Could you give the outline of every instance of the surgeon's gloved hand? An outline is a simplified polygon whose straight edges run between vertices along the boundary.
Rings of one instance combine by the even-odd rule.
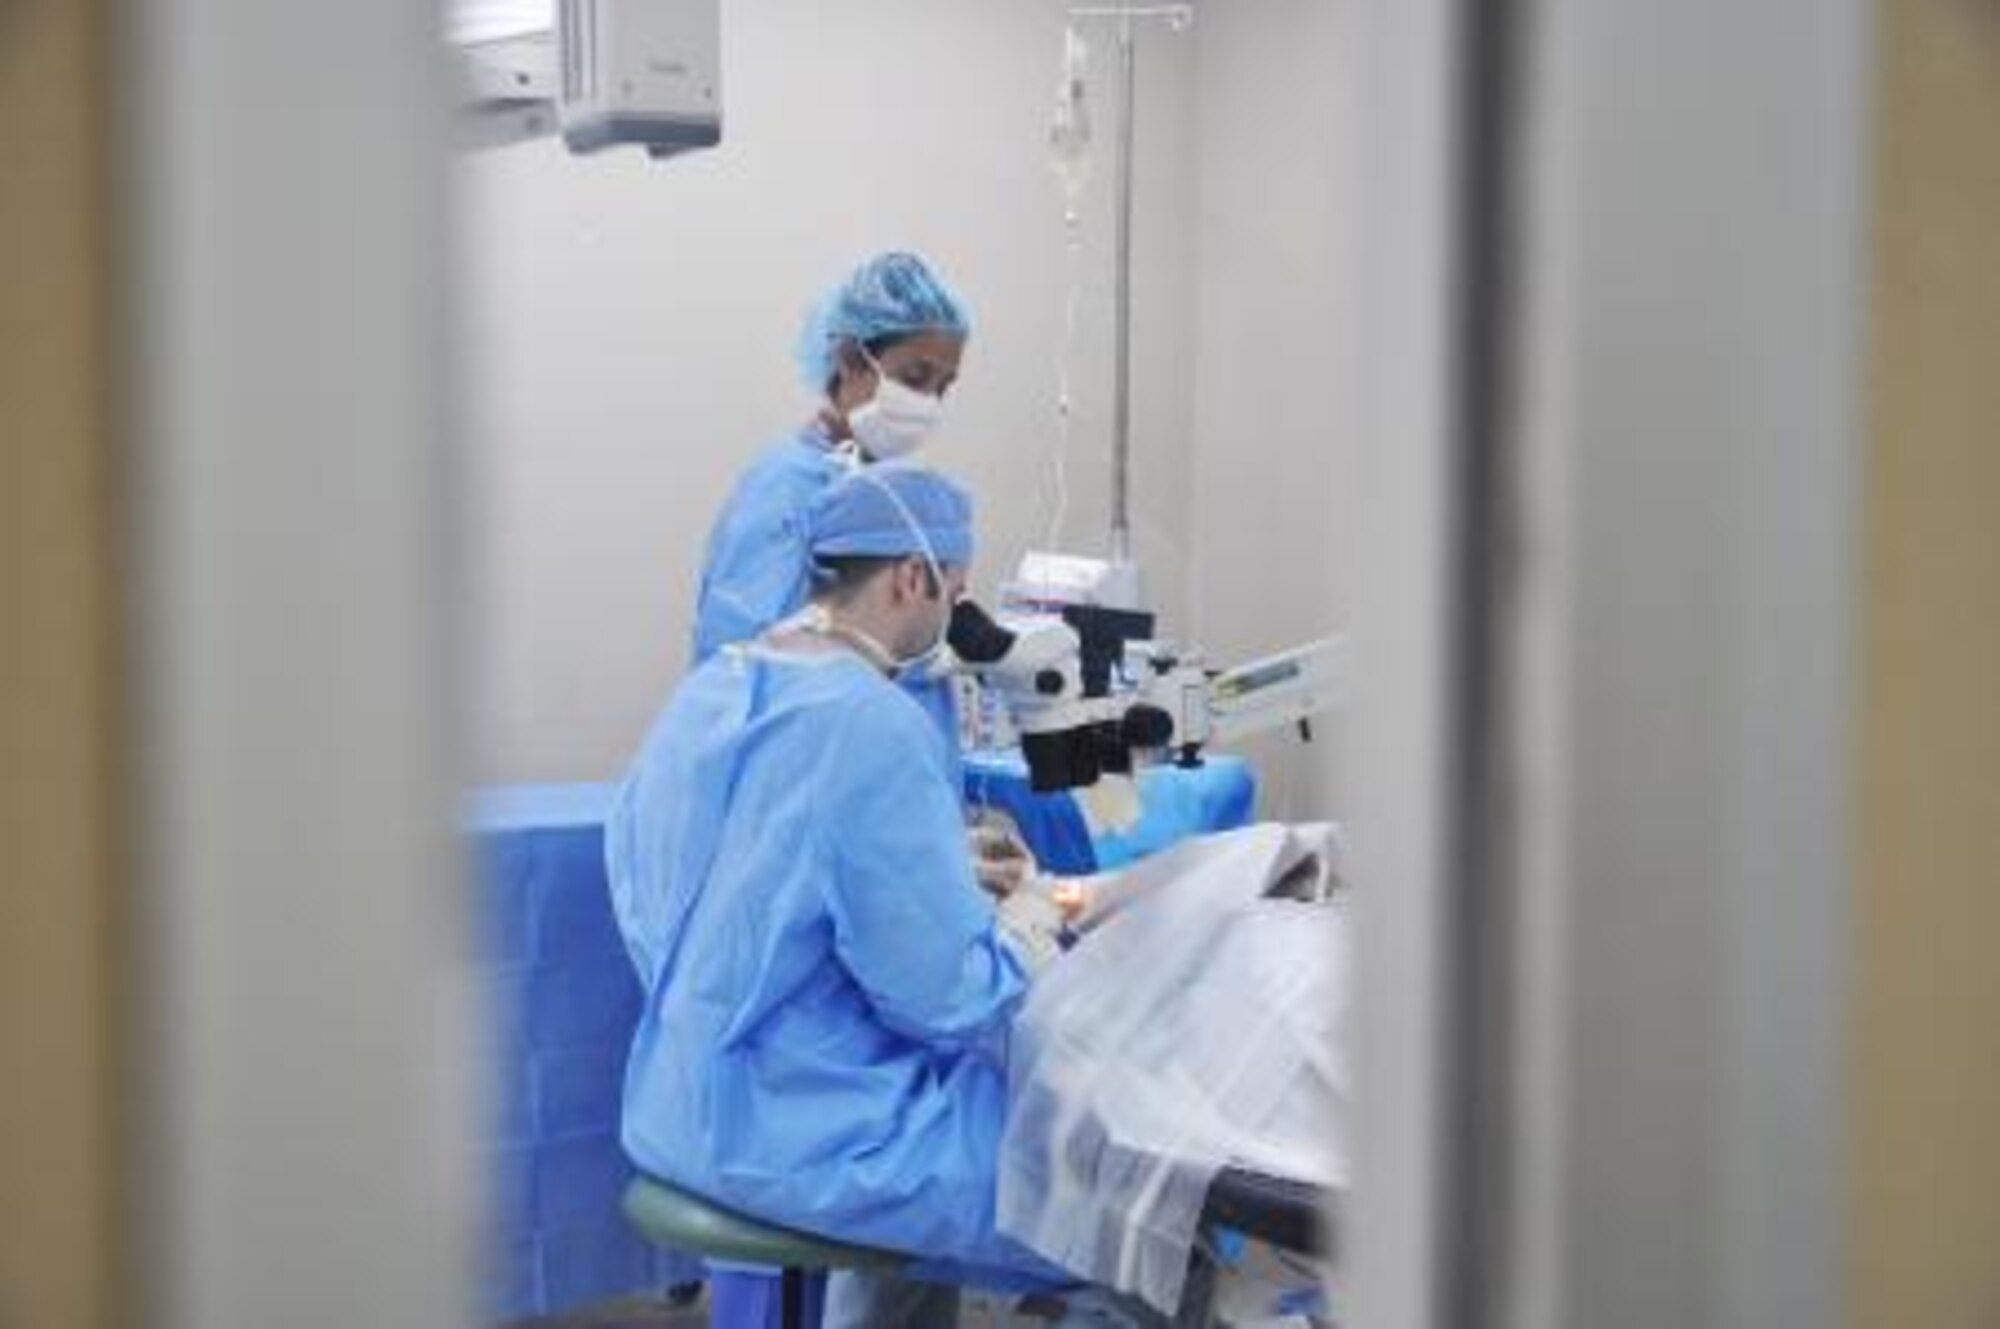
[[[968,831],[968,841],[976,877],[982,888],[999,900],[1004,900],[1017,891],[1036,873],[1034,859],[1017,835],[1000,827],[979,824]]]
[[[1036,873],[1022,887],[999,902],[996,913],[1001,933],[1018,955],[1031,976],[1039,973],[1099,920],[1093,888],[1101,877],[1059,877]]]
[[[1071,933],[1086,932],[1102,918],[1096,886],[1098,875],[1080,877],[1051,878],[1047,892],[1062,920],[1064,929]]]
[[[1061,916],[1045,895],[1033,890],[1022,890],[999,902],[996,912],[996,922],[1001,939],[1013,952],[1030,978],[1037,976],[1060,956],[1063,950]]]

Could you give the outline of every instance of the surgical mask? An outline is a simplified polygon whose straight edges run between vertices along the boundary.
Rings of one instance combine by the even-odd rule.
[[[907,456],[917,451],[943,420],[943,403],[939,397],[920,392],[891,377],[865,348],[861,352],[875,372],[876,382],[873,396],[848,414],[847,424],[856,441],[870,457],[881,462]]]
[[[946,648],[951,615],[948,611],[940,618],[937,630],[929,644],[918,652],[897,662],[897,673],[902,674],[912,674],[922,677],[931,677]],[[940,598],[944,593],[941,579],[938,583]]]

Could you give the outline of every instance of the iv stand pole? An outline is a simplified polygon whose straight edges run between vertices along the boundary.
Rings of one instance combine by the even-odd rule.
[[[1191,4],[1075,7],[1069,10],[1070,18],[1111,17],[1118,18],[1121,85],[1118,127],[1117,196],[1115,206],[1115,287],[1113,444],[1111,478],[1110,561],[1115,565],[1128,565],[1132,562],[1130,504],[1131,443],[1131,292],[1136,55],[1133,33],[1133,18],[1164,17],[1177,31],[1193,20]]]
[[[1130,518],[1130,391],[1131,285],[1136,61],[1130,14],[1121,17],[1119,39],[1122,78],[1119,116],[1115,251],[1116,256],[1114,365],[1115,381],[1111,494],[1110,558],[1116,566],[1132,562]]]

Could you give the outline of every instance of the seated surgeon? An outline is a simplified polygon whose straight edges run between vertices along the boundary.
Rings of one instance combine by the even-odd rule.
[[[752,640],[724,648],[680,684],[647,736],[608,818],[606,856],[615,913],[646,995],[627,1070],[621,1137],[638,1168],[765,1221],[945,1262],[975,1280],[1074,1281],[995,1231],[995,1167],[1006,1107],[1005,1049],[1011,1020],[1027,989],[1026,959],[997,929],[994,902],[977,885],[938,730],[891,675],[936,650],[973,551],[970,501],[934,472],[879,466],[839,480],[813,503],[809,539],[816,589],[804,610]],[[844,1273],[833,1278],[826,1324],[884,1328],[955,1323],[956,1289]]]

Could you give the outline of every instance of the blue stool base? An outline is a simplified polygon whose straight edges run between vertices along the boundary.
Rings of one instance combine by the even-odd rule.
[[[716,1268],[711,1270],[709,1285],[711,1329],[782,1329],[782,1288],[780,1275],[775,1272],[766,1274]],[[803,1329],[818,1329],[822,1320],[828,1277],[825,1272],[809,1272],[803,1275]]]

